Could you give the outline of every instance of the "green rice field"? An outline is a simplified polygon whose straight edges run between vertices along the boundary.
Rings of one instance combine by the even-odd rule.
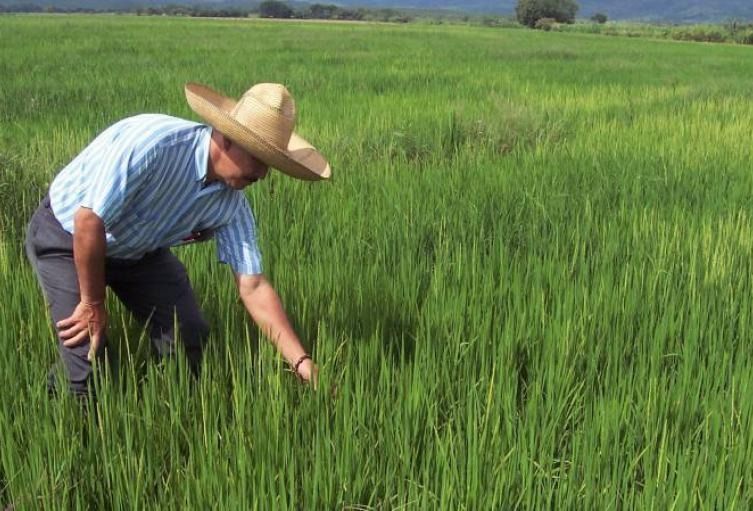
[[[342,24],[104,16],[0,16],[0,508],[29,509],[493,510],[508,509],[751,509],[753,505],[753,121],[753,47],[460,26]],[[45,375],[58,354],[41,292],[23,252],[23,228],[54,174],[106,126],[132,113],[159,112],[198,120],[184,100],[182,86],[195,80],[237,97],[256,82],[283,82],[297,99],[298,131],[329,157],[334,179],[325,183],[297,182],[276,174],[246,190],[256,214],[266,275],[274,283],[303,342],[321,368],[317,390],[299,383],[243,311],[229,269],[217,263],[212,243],[174,249],[186,265],[212,331],[201,378],[191,381],[183,358],[161,363],[151,358],[148,337],[113,297],[109,302],[111,347],[120,360],[103,368],[97,403],[85,408],[70,397],[48,399]]]

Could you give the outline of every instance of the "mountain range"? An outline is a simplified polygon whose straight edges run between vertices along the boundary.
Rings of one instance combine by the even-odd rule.
[[[578,17],[586,18],[597,12],[605,13],[610,19],[661,22],[720,22],[734,19],[742,21],[753,21],[753,0],[577,0],[580,6]],[[486,14],[513,15],[517,0],[313,0],[308,3],[334,4],[344,7],[390,8],[432,10],[448,10],[473,14]],[[217,8],[248,8],[259,3],[259,0],[111,0],[0,0],[0,6],[8,6],[21,4],[34,4],[46,7],[50,6],[66,9],[84,8],[101,10],[122,9],[127,10],[142,6],[176,4]]]

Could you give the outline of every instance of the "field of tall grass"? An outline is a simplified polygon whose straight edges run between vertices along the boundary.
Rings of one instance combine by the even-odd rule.
[[[730,21],[726,23],[706,24],[668,24],[619,21],[602,24],[584,21],[572,24],[555,24],[549,23],[545,28],[558,31],[598,34],[613,36],[665,39],[711,43],[720,43],[753,44],[753,23]]]
[[[104,16],[0,16],[0,500],[16,509],[749,509],[753,504],[753,346],[753,261],[752,48],[454,26],[339,25]],[[333,166],[332,182],[309,184],[274,175],[247,191],[257,217],[266,272],[278,290],[299,334],[322,368],[318,390],[303,386],[291,375],[239,305],[228,268],[218,265],[211,244],[178,249],[213,330],[201,378],[192,382],[182,359],[166,364],[151,360],[147,337],[115,300],[109,300],[111,345],[120,360],[105,371],[96,405],[86,410],[70,398],[48,399],[45,376],[57,353],[43,299],[22,250],[23,227],[53,175],[102,129],[123,116],[149,111],[196,119],[183,99],[182,84],[198,80],[236,97],[257,81],[284,82],[297,99],[300,133],[317,144]]]

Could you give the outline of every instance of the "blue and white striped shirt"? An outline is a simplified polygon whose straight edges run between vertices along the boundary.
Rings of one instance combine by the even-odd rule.
[[[126,259],[138,259],[150,251],[179,244],[193,233],[214,228],[219,261],[232,265],[235,271],[242,274],[260,274],[262,269],[253,214],[243,191],[233,189],[219,182],[205,183],[211,133],[209,126],[159,114],[145,114],[123,119],[105,130],[56,176],[50,188],[51,209],[65,230],[74,233],[74,215],[79,207],[89,208],[103,220],[106,232],[107,256]]]

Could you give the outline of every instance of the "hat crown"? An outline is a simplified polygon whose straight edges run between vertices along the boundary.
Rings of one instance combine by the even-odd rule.
[[[195,112],[215,130],[239,145],[256,158],[288,175],[299,179],[308,180],[328,179],[331,175],[331,169],[325,158],[308,142],[293,131],[296,117],[295,104],[290,94],[284,86],[279,84],[260,84],[251,88],[238,100],[223,95],[204,85],[190,82],[184,86],[186,99],[191,109]]]
[[[268,142],[278,148],[286,149],[295,126],[295,103],[289,91],[282,84],[262,83],[254,86],[247,91],[236,104],[231,113],[232,117],[241,124],[255,132]]]

